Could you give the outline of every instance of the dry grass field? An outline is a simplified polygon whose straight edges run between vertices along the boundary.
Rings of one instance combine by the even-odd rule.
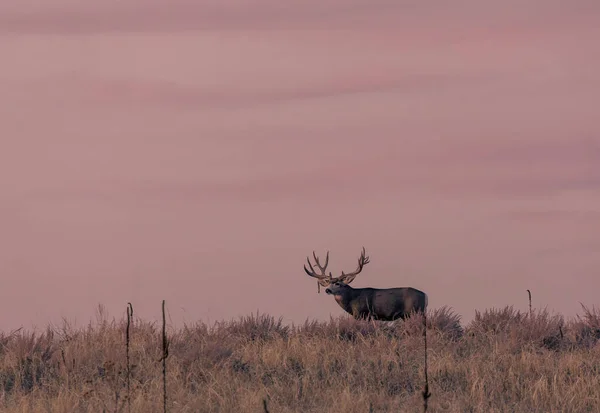
[[[287,326],[274,317],[256,314],[236,321],[220,322],[210,326],[200,323],[174,331],[168,328],[169,354],[166,360],[167,406],[169,412],[423,412],[424,354],[421,316],[391,324],[352,320],[345,315],[327,322],[308,321],[301,326]],[[459,317],[447,308],[430,310],[427,318],[429,398],[429,412],[600,412],[600,311],[583,308],[581,317],[569,320],[540,309],[523,313],[508,307],[481,311],[469,325],[461,326]],[[126,321],[110,319],[100,311],[98,318],[87,327],[53,326],[40,333],[24,331],[6,332],[0,336],[0,411],[8,413],[71,412],[161,412],[163,408],[162,343],[161,326],[137,319],[132,322],[130,329],[130,391],[127,390]]]

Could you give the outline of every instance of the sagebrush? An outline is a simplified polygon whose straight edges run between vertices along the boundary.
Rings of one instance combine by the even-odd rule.
[[[424,385],[422,319],[418,314],[403,322],[383,323],[354,320],[345,315],[326,322],[308,321],[301,325],[289,326],[269,315],[253,314],[237,320],[208,325],[200,323],[169,331],[169,353],[167,364],[168,408],[170,412],[262,412],[264,400],[271,412],[353,412],[386,411],[417,412],[422,410],[422,390]],[[436,412],[600,412],[600,311],[583,307],[583,315],[568,321],[545,310],[521,312],[509,307],[478,312],[473,321],[463,327],[458,316],[450,308],[444,307],[427,313],[429,358],[429,410]],[[145,413],[162,411],[162,327],[136,318],[130,327],[130,398],[127,389],[126,320],[110,320],[105,315],[83,328],[74,328],[65,323],[59,327],[52,326],[43,332],[19,331],[0,335],[0,412],[126,412]]]

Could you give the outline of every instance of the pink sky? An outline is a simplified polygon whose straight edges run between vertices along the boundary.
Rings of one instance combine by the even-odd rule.
[[[322,0],[197,1],[115,0],[100,2],[3,0],[0,4],[0,140],[0,267],[1,273],[0,330],[43,325],[66,318],[87,324],[100,302],[117,317],[131,300],[140,317],[158,318],[161,299],[166,299],[173,323],[227,319],[258,310],[295,322],[343,313],[331,297],[316,292],[316,283],[301,270],[307,253],[331,251],[331,270],[352,269],[363,244],[372,260],[352,286],[394,287],[411,286],[427,291],[431,308],[450,305],[468,321],[477,309],[510,305],[527,309],[527,289],[532,289],[534,304],[572,316],[580,310],[579,302],[599,306],[600,228],[600,3],[595,0],[444,1]]]

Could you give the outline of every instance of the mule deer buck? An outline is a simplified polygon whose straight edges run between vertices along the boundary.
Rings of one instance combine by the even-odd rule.
[[[339,277],[333,277],[331,272],[326,274],[327,267],[329,262],[329,252],[328,250],[323,266],[313,250],[314,261],[319,273],[316,272],[307,256],[308,268],[304,265],[305,272],[310,276],[316,278],[319,285],[326,288],[325,293],[333,296],[340,307],[357,319],[362,318],[385,321],[392,321],[400,318],[404,320],[413,312],[425,312],[428,304],[428,298],[426,293],[411,287],[382,289],[372,288],[354,288],[349,285],[362,270],[364,266],[370,262],[369,257],[365,255],[365,248],[363,247],[362,252],[358,260],[358,265],[355,271],[348,273],[342,272]]]

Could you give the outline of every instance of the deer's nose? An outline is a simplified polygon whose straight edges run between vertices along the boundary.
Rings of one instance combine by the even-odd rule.
[[[331,290],[328,288],[324,291],[328,294],[331,294]]]

